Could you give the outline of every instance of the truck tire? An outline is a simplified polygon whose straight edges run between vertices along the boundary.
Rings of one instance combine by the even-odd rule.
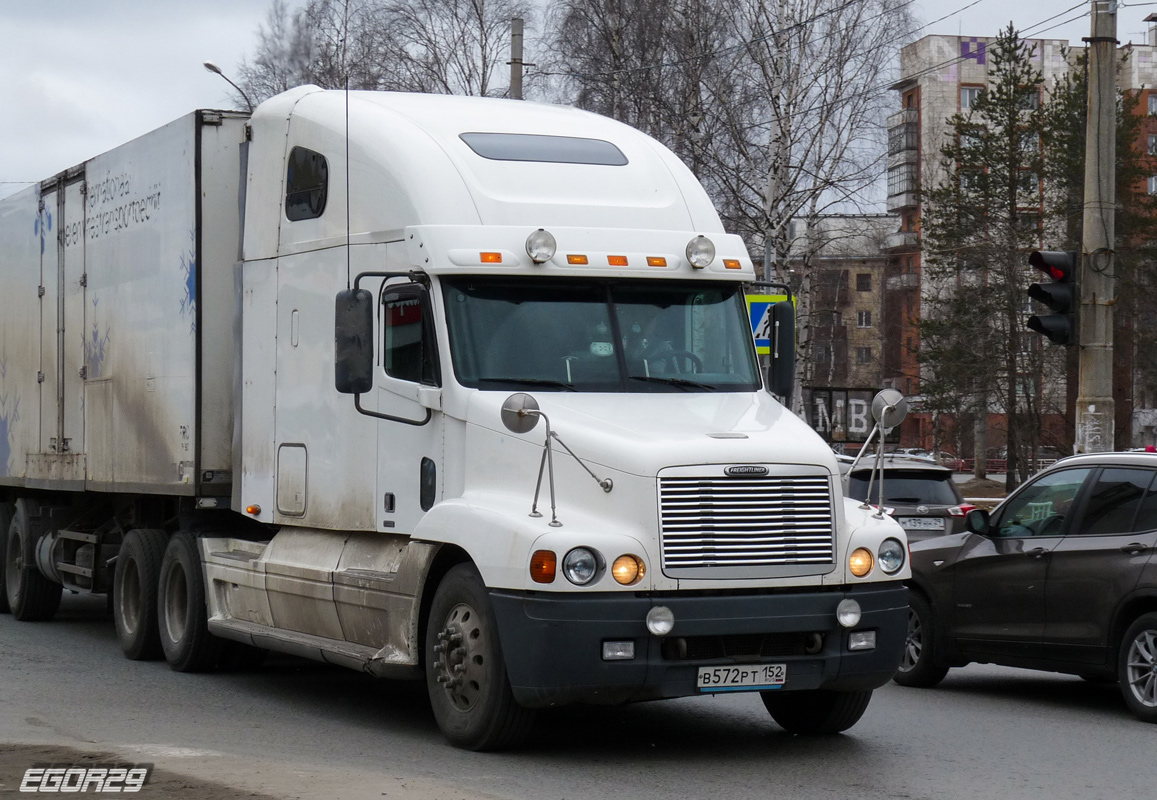
[[[161,563],[157,597],[158,603],[158,629],[161,645],[166,659],[173,670],[181,672],[207,671],[215,667],[219,660],[224,640],[212,635],[207,628],[208,614],[202,565],[196,540],[191,534],[182,531],[171,536]]]
[[[113,616],[118,639],[126,657],[132,660],[151,660],[161,657],[162,651],[157,624],[157,600],[160,568],[169,537],[163,530],[149,529],[130,530],[121,545],[114,574],[113,594]]]
[[[14,505],[4,501],[0,506],[0,613],[9,613],[10,609],[5,588],[5,565],[7,535],[14,513]]]
[[[425,634],[425,663],[428,692],[436,721],[445,738],[455,746],[476,751],[497,750],[515,747],[525,740],[533,724],[534,712],[519,705],[513,697],[498,637],[497,624],[482,580],[473,564],[458,564],[446,574],[435,592]]]
[[[40,573],[35,563],[25,563],[26,542],[32,536],[30,517],[38,511],[37,503],[31,500],[22,498],[16,501],[13,515],[6,538],[4,560],[4,577],[6,598],[13,617],[22,621],[50,620],[55,614],[62,599],[62,586],[50,580]]]
[[[900,666],[893,679],[899,685],[910,687],[929,688],[941,682],[950,669],[935,664],[933,660],[934,654],[934,619],[930,604],[923,596],[913,591],[909,595],[909,606],[908,629],[905,647]]]
[[[1122,639],[1118,659],[1119,685],[1126,704],[1131,712],[1141,721],[1157,724],[1157,613],[1149,613],[1141,616],[1129,627]]]
[[[778,690],[761,692],[763,703],[776,723],[789,732],[808,735],[824,735],[840,733],[852,727],[862,716],[868,707],[872,694],[871,690],[841,692],[822,689],[796,692]]]

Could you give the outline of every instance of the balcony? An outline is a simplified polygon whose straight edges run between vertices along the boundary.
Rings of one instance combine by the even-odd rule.
[[[890,129],[906,124],[917,124],[919,120],[919,108],[915,108],[909,107],[888,116],[886,126]]]
[[[891,276],[886,279],[885,287],[887,291],[892,291],[908,289],[914,289],[919,287],[919,276],[915,273],[906,273],[899,275]]]
[[[893,213],[903,210],[918,207],[917,196],[916,191],[903,191],[893,195],[888,195],[886,208],[888,212]]]
[[[888,235],[885,240],[884,247],[889,250],[901,250],[899,249],[914,250],[919,248],[919,237],[917,231],[899,231]]]

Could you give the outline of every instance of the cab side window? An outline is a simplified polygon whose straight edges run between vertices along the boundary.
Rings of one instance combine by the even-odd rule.
[[[1129,533],[1133,531],[1141,509],[1145,507],[1148,520],[1142,521],[1142,531],[1157,528],[1157,520],[1154,520],[1154,498],[1147,497],[1146,493],[1153,481],[1154,472],[1146,469],[1106,468],[1100,474],[1090,494],[1081,521],[1073,532],[1078,535],[1100,535]]]
[[[995,528],[998,537],[1017,538],[1039,536],[1059,536],[1074,500],[1090,470],[1086,469],[1060,470],[1044,476],[1018,493],[1006,506]]]
[[[328,184],[328,165],[324,155],[301,147],[294,147],[290,153],[287,166],[285,212],[288,220],[295,221],[317,218],[322,215],[326,207]]]
[[[430,385],[441,385],[428,295],[422,287],[411,285],[398,287],[390,287],[382,294],[384,340],[382,350],[383,368],[388,375],[397,379]]]

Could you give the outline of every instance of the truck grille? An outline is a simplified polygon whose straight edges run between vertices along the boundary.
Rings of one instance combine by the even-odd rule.
[[[834,536],[832,502],[828,477],[822,476],[793,476],[756,477],[660,477],[660,498],[662,552],[665,569],[720,567],[754,568],[780,566],[827,565],[834,563]]]

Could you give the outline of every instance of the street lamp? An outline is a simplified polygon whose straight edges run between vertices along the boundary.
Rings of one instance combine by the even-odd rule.
[[[247,104],[249,113],[252,114],[253,110],[253,104],[245,92],[227,76],[226,76],[218,66],[211,62],[204,62],[205,69],[220,76],[241,95]]]

